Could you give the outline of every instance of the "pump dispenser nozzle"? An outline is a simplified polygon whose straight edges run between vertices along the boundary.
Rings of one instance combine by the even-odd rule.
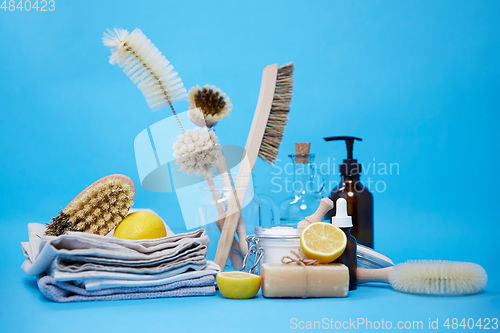
[[[340,228],[348,228],[353,226],[352,221],[352,217],[347,215],[347,202],[344,198],[341,198],[337,199],[335,204],[336,208],[336,215],[331,218],[332,224],[333,224]]]
[[[324,140],[328,142],[329,141],[335,141],[344,140],[346,143],[347,155],[347,159],[343,159],[343,164],[339,165],[339,172],[344,175],[357,175],[361,174],[361,164],[357,164],[357,159],[353,159],[353,152],[354,140],[362,141],[362,139],[357,137],[347,136],[334,136],[332,137],[325,137]]]

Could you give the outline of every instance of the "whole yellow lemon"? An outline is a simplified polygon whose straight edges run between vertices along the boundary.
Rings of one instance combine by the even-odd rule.
[[[165,226],[162,220],[156,215],[150,212],[144,211],[137,211],[139,212],[134,212],[126,216],[123,220],[116,228],[113,235],[115,237],[123,239],[135,240],[146,239],[152,239],[164,237],[167,235]]]

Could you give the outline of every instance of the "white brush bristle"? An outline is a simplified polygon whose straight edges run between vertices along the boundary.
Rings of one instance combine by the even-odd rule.
[[[181,80],[171,64],[162,54],[154,44],[144,35],[140,29],[136,29],[130,33],[126,30],[122,29],[114,29],[113,31],[109,30],[103,35],[103,44],[111,49],[112,53],[110,59],[110,64],[118,64],[140,90],[146,99],[148,105],[154,112],[168,105],[186,97],[186,91]]]
[[[474,263],[464,262],[440,261],[410,261],[405,263],[394,266],[389,277],[389,282],[394,289],[402,292],[420,294],[449,295],[454,295],[473,294],[478,292],[486,286],[487,280],[487,275],[485,271],[481,266]]]
[[[180,170],[187,173],[189,175],[193,173],[197,175],[209,178],[212,177],[211,168],[216,166],[221,149],[214,131],[205,127],[200,130],[200,128],[196,128],[192,130],[187,130],[186,132],[179,136],[178,140],[173,144],[174,154],[176,158],[176,163],[180,166]]]

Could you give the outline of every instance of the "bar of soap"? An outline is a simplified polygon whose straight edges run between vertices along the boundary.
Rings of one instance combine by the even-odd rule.
[[[262,292],[265,297],[275,298],[280,297],[296,298],[313,297],[346,297],[349,289],[349,272],[347,267],[342,264],[325,264],[313,266],[303,266],[295,263],[287,264],[270,263],[261,265],[261,274],[263,278],[262,288]],[[306,276],[305,269],[307,269],[307,284],[306,281]]]

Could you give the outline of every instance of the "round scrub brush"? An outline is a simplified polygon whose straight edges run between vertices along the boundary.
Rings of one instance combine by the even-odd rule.
[[[401,292],[417,294],[448,295],[457,295],[474,294],[480,291],[486,286],[487,280],[487,275],[484,269],[478,264],[467,262],[463,262],[423,260],[412,261],[381,269],[371,269],[357,268],[357,283],[379,282],[388,283],[396,290]]]
[[[47,226],[45,235],[54,236],[58,236],[68,231],[80,231],[95,234],[106,235],[118,225],[127,214],[133,203],[135,188],[133,181],[128,177],[124,175],[115,174],[104,177],[95,182],[84,190],[67,205]]]
[[[180,170],[190,174],[194,173],[197,175],[208,178],[212,177],[211,167],[216,166],[220,151],[220,146],[213,130],[209,130],[206,126],[201,129],[197,128],[184,132],[173,145],[174,151],[174,156],[177,158],[176,163],[181,166]]]
[[[190,90],[188,96],[188,101],[190,108],[188,114],[192,122],[197,125],[202,127],[206,125],[207,127],[211,128],[220,120],[228,116],[231,110],[232,106],[228,97],[220,89],[213,86],[205,85],[202,90],[198,85]]]

